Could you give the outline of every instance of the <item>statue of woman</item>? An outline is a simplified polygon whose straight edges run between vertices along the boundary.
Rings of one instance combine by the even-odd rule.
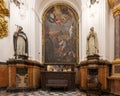
[[[23,59],[27,59],[28,57],[28,40],[26,35],[22,30],[24,29],[20,26],[17,26],[17,32],[15,32],[13,37],[14,47],[14,51],[15,59],[21,59],[19,58]]]
[[[99,51],[98,46],[98,40],[96,32],[94,31],[94,27],[92,27],[91,26],[90,31],[87,37],[87,53],[86,51],[87,56],[96,55],[98,55]]]

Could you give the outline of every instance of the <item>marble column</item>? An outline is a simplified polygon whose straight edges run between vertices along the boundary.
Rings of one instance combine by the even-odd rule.
[[[116,59],[120,58],[120,1],[118,0],[114,1],[116,0],[109,0],[111,1],[110,5],[111,4],[113,16],[114,16],[115,24],[114,32],[115,36],[114,34],[115,37],[114,42],[114,58]]]
[[[115,29],[114,30],[115,34],[114,47],[115,48],[114,55],[115,59],[118,58],[120,58],[120,14],[114,17],[115,19]]]
[[[114,30],[114,35],[115,33],[114,37],[115,35],[114,39],[115,37],[114,42],[114,59],[116,59],[112,61],[112,72],[111,76],[108,77],[108,88],[110,89],[110,93],[114,94],[116,96],[116,95],[120,95],[120,89],[119,91],[120,88],[117,87],[120,86],[120,70],[119,72],[120,68],[120,0],[109,0],[110,2],[111,8],[112,6],[112,11],[114,18],[114,25],[115,23],[114,27],[115,25]]]

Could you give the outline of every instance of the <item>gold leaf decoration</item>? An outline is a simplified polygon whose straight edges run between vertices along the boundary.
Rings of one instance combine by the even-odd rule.
[[[5,6],[5,4],[3,0],[0,0],[0,38],[6,37],[8,34],[8,23],[6,19],[4,18],[7,16],[9,16],[9,11]]]
[[[113,8],[116,1],[119,1],[117,0],[108,0],[108,1],[110,8]]]

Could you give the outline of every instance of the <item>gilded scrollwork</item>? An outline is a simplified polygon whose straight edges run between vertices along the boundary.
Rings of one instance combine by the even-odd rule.
[[[2,19],[0,16],[0,38],[2,38],[8,35],[8,27],[7,22],[4,17]]]
[[[118,0],[108,0],[110,8],[112,9],[113,16],[116,16],[120,14],[120,5]]]
[[[115,17],[116,16],[120,14],[120,4],[116,6],[112,9],[112,12]]]
[[[3,0],[0,0],[0,38],[6,37],[8,34],[8,23],[6,19],[4,18],[7,16],[9,16],[9,12],[7,8],[6,9],[5,4]]]

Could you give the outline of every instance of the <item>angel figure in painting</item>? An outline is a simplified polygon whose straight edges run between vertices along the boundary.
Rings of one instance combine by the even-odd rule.
[[[17,25],[17,30],[14,34],[13,38],[14,48],[14,53],[15,59],[27,59],[28,57],[28,40],[26,35],[22,30],[24,29],[22,27]]]
[[[98,40],[96,32],[94,31],[94,27],[92,27],[91,26],[90,31],[87,37],[87,53],[86,51],[87,56],[89,56],[98,55],[99,51],[98,46]]]

